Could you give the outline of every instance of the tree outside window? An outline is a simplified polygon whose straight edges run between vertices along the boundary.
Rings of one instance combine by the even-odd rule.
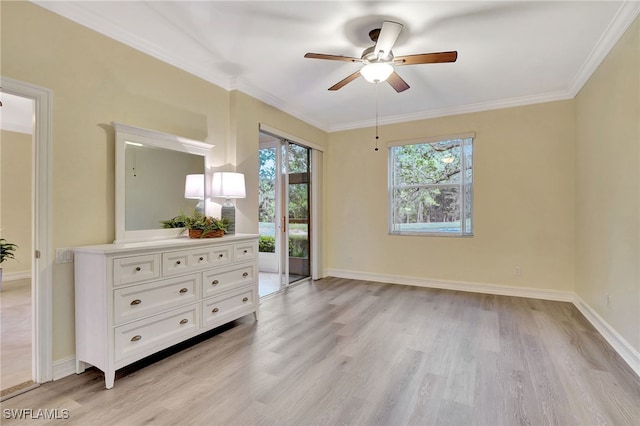
[[[389,148],[390,167],[390,233],[395,234],[458,235],[472,235],[473,229],[472,217],[473,183],[473,137],[445,139],[431,142],[416,142],[396,145]]]

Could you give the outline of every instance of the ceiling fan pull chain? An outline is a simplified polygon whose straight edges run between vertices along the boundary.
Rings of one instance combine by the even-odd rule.
[[[378,103],[378,87],[379,83],[375,82],[375,90],[376,96],[375,103],[376,113],[375,134],[375,150],[373,151],[378,151],[378,142],[379,138],[378,131]]]

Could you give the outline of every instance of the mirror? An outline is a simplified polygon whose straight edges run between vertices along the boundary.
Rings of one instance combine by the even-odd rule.
[[[185,194],[185,183],[188,175],[202,175],[201,189],[208,194],[205,159],[213,145],[168,134],[113,122],[116,133],[116,236],[115,243],[142,241],[179,237],[183,229],[163,229],[161,222],[177,215],[182,212],[188,213],[207,199],[193,199],[193,194]]]

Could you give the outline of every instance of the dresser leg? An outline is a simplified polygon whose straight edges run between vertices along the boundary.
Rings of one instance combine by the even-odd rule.
[[[109,372],[105,372],[105,385],[106,389],[112,389],[114,385],[115,377],[115,371],[111,371]]]

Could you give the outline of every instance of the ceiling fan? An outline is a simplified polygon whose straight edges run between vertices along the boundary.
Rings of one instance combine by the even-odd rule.
[[[455,62],[457,58],[457,51],[429,53],[394,57],[392,49],[403,27],[401,23],[390,21],[384,21],[382,27],[369,32],[369,36],[375,45],[368,48],[363,51],[361,58],[314,53],[308,53],[303,56],[309,58],[363,63],[364,67],[327,89],[333,91],[338,90],[361,75],[368,81],[374,83],[386,81],[399,93],[411,87],[395,72],[393,66],[397,66],[421,64]]]

